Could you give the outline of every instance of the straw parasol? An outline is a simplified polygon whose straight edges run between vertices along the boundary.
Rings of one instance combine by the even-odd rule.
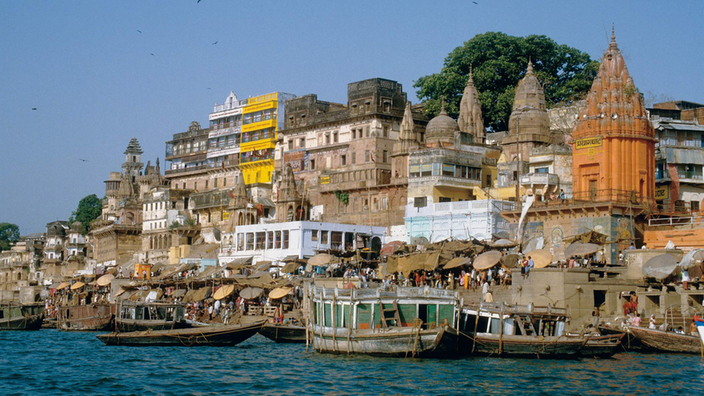
[[[291,292],[292,288],[286,287],[282,287],[272,290],[269,294],[269,298],[273,299],[277,299],[281,298],[285,296]]]
[[[262,294],[263,290],[262,288],[254,287],[247,287],[240,292],[240,296],[245,299],[254,299],[258,297]]]
[[[649,259],[643,266],[643,273],[645,277],[651,277],[661,281],[671,275],[679,269],[679,266],[675,257],[669,254],[662,254]]]
[[[114,278],[114,275],[110,274],[107,274],[102,276],[97,280],[96,284],[99,286],[105,286],[109,285]]]
[[[534,268],[544,268],[548,266],[552,262],[552,258],[553,258],[552,254],[549,250],[543,249],[538,249],[530,252],[529,254],[533,260],[534,264]]]
[[[511,268],[515,268],[519,266],[518,263],[520,262],[521,256],[521,255],[513,253],[514,254],[509,254],[505,256],[503,256],[502,260],[504,264],[506,267]]]
[[[392,254],[405,244],[404,242],[400,241],[392,241],[382,246],[382,247],[380,251],[380,255],[384,256],[386,255],[390,255]]]
[[[334,256],[330,254],[322,253],[314,256],[308,260],[308,265],[313,266],[321,266],[329,264],[334,258],[336,256]]]
[[[63,282],[57,286],[56,289],[56,290],[60,290],[65,288],[69,286],[71,284],[68,282]]]
[[[447,269],[449,269],[459,267],[468,264],[471,260],[471,258],[465,257],[456,257],[452,259],[442,268]]]
[[[498,263],[502,257],[501,252],[497,251],[489,251],[479,255],[474,261],[473,265],[475,269],[480,270],[488,269],[492,267]]]
[[[583,256],[595,253],[602,248],[600,245],[589,243],[574,242],[565,249],[564,254],[566,258],[570,258],[576,256]]]
[[[506,248],[513,247],[518,245],[518,243],[510,240],[508,239],[500,239],[490,245],[495,248]]]
[[[216,300],[220,300],[227,297],[228,296],[234,291],[234,285],[225,285],[221,287],[213,294],[213,298]]]
[[[78,281],[71,286],[70,290],[75,290],[80,288],[86,285],[84,284],[86,283],[79,281]]]

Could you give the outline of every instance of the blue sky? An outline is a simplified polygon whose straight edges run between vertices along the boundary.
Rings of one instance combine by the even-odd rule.
[[[215,102],[222,103],[232,89],[240,98],[278,91],[302,95],[316,92],[321,100],[346,102],[346,83],[379,76],[401,82],[413,103],[417,102],[412,84],[418,77],[438,72],[447,53],[480,32],[499,31],[518,36],[540,34],[586,52],[598,60],[608,44],[612,22],[616,27],[616,38],[637,86],[644,94],[704,103],[703,57],[702,1],[624,1],[468,1],[235,1],[217,0],[121,1],[0,1],[0,138],[0,222],[18,223],[22,234],[44,231],[47,222],[68,218],[82,197],[94,193],[101,197],[110,171],[119,171],[129,139],[137,136],[144,150],[143,161],[160,157],[163,163],[165,142],[195,120],[205,125]]]

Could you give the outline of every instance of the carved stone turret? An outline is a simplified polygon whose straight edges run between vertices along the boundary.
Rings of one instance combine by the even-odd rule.
[[[406,154],[410,151],[418,148],[419,146],[414,130],[414,124],[410,102],[407,102],[406,105],[403,118],[400,125],[400,130],[398,138],[393,147],[393,154]]]
[[[296,183],[294,174],[291,165],[287,164],[279,184],[278,199],[276,203],[276,222],[307,220],[310,204],[302,195],[299,191]]]
[[[460,105],[460,111],[458,121],[457,121],[460,131],[471,134],[474,138],[474,142],[481,143],[484,141],[485,133],[481,108],[481,104],[479,100],[478,93],[473,80],[473,72],[470,66],[470,71],[467,84],[464,90]]]

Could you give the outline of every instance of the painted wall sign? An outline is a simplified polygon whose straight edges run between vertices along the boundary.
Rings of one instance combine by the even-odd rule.
[[[594,147],[598,147],[602,145],[603,141],[602,142],[602,137],[590,137],[592,138],[587,138],[579,139],[575,141],[575,149],[580,149]]]

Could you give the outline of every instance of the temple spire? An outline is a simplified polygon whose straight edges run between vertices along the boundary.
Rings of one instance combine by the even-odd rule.
[[[410,101],[409,103],[407,100],[403,118],[401,122],[399,135],[393,149],[394,153],[407,153],[412,148],[418,148],[418,142],[415,136],[414,125]]]
[[[464,90],[460,104],[458,123],[460,131],[471,134],[475,137],[475,141],[482,142],[485,135],[482,112],[481,111],[481,104],[478,97],[478,93],[474,84],[473,77],[473,70],[471,65],[467,84]]]

